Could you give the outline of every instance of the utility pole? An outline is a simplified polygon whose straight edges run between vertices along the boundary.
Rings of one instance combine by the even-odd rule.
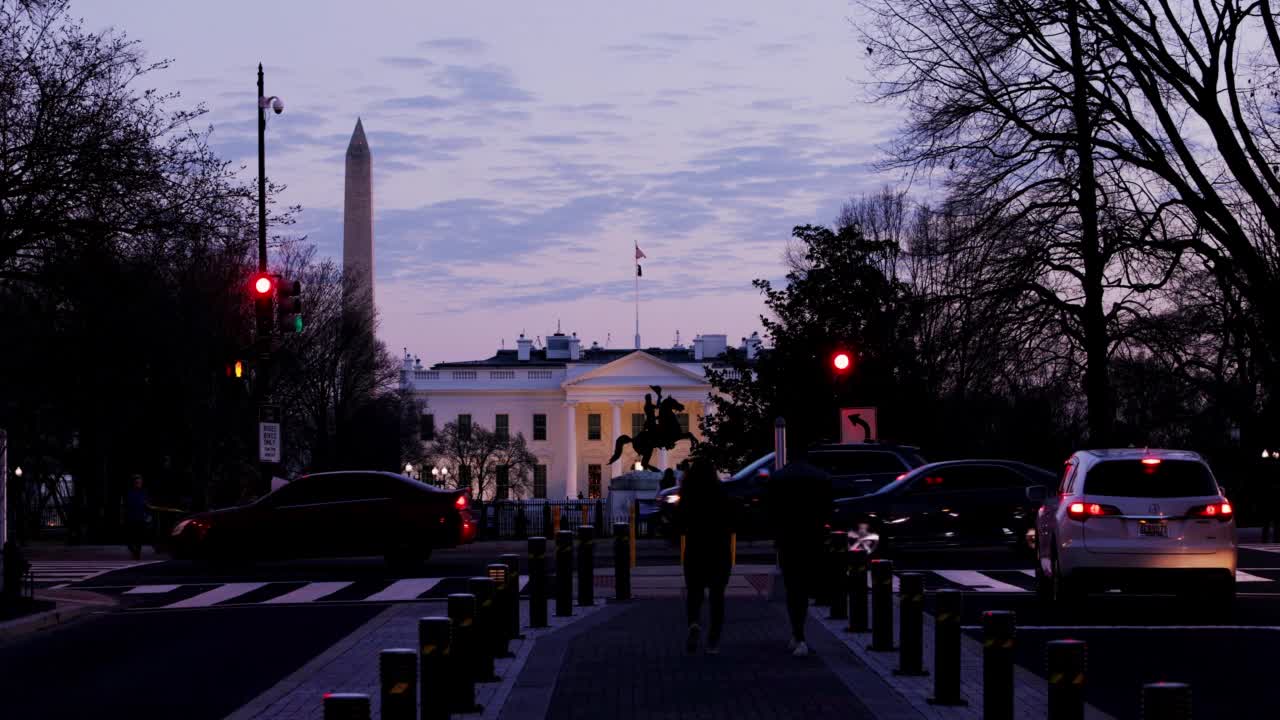
[[[270,491],[272,479],[282,458],[280,437],[281,421],[278,408],[266,405],[271,393],[272,368],[272,353],[275,340],[275,326],[271,303],[278,285],[277,278],[268,278],[265,152],[266,109],[270,106],[277,115],[283,111],[283,104],[279,97],[265,95],[263,66],[259,62],[257,80],[258,195],[258,274],[254,285],[265,282],[258,290],[260,296],[255,299],[256,305],[259,353],[254,388],[257,422],[258,458],[260,465],[260,483],[257,494],[260,496]],[[264,309],[266,318],[263,323]]]

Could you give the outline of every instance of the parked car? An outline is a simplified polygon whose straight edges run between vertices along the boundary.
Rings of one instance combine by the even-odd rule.
[[[393,473],[372,471],[346,471],[305,475],[247,505],[196,514],[179,522],[171,532],[177,556],[217,560],[382,555],[393,565],[425,561],[435,549],[473,542],[477,533],[465,492],[438,489]]]
[[[1164,588],[1209,595],[1214,604],[1225,606],[1234,601],[1237,561],[1237,542],[1234,509],[1223,493],[1207,463],[1196,452],[1143,449],[1111,449],[1075,452],[1068,461],[1056,495],[1047,500],[1039,513],[1036,574],[1038,594],[1046,600],[1070,601],[1090,591],[1103,589]]]
[[[1034,547],[1036,512],[1057,478],[1051,471],[1016,461],[972,459],[931,463],[916,468],[875,492],[862,496],[836,500],[832,528],[851,532],[851,545],[859,545],[871,553],[883,553],[890,549],[1002,544],[1030,552]]]
[[[874,491],[925,462],[915,447],[875,443],[818,445],[808,451],[807,461],[826,471],[832,476],[833,493],[836,498],[860,495]],[[722,481],[730,496],[742,505],[740,535],[748,537],[766,537],[769,533],[767,507],[765,496],[769,474],[776,454],[769,452]],[[676,505],[679,501],[679,487],[659,492],[657,496],[662,528],[669,535]]]

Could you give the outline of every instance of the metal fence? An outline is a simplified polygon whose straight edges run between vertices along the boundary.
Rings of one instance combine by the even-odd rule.
[[[501,500],[478,504],[474,509],[479,518],[482,537],[493,539],[521,539],[533,536],[553,537],[558,516],[558,529],[576,532],[581,525],[594,525],[597,537],[611,537],[613,523],[632,522],[631,512],[612,513],[608,501],[600,500]],[[652,501],[640,500],[636,518],[638,535],[651,534],[656,528],[656,517],[651,514],[655,506]]]

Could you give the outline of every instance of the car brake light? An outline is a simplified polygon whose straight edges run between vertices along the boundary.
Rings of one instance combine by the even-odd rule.
[[[1078,520],[1082,520],[1091,517],[1096,517],[1116,515],[1120,514],[1119,509],[1109,505],[1104,505],[1097,503],[1072,502],[1068,508],[1068,516],[1073,519]]]
[[[468,501],[465,494],[460,494],[456,499],[454,503],[456,508],[461,509],[466,509],[468,505]]]
[[[1152,466],[1159,465],[1163,461],[1159,458],[1153,457],[1145,457],[1141,459],[1141,463],[1145,465]]]
[[[1233,514],[1233,508],[1229,502],[1223,502],[1194,507],[1188,513],[1189,517],[1214,518],[1222,520],[1230,520]]]
[[[907,473],[902,473],[895,478],[896,482],[901,480],[907,476]]]

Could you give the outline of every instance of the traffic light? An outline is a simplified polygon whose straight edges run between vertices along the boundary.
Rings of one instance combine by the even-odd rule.
[[[281,333],[301,333],[303,328],[301,289],[300,281],[281,280],[277,285],[276,304],[278,316],[278,327]]]
[[[276,280],[268,273],[257,273],[252,276],[250,284],[250,290],[255,306],[255,311],[257,335],[260,340],[268,338],[272,335],[272,310],[271,306],[276,287]]]
[[[849,352],[841,350],[836,352],[832,356],[832,366],[838,374],[843,374],[849,371],[852,366],[852,357]]]
[[[244,372],[244,366],[242,360],[236,360],[233,365],[233,374],[236,379],[240,379],[243,378]]]

